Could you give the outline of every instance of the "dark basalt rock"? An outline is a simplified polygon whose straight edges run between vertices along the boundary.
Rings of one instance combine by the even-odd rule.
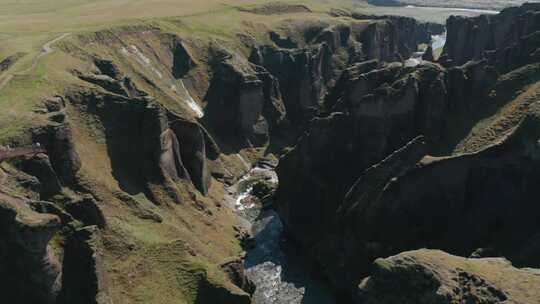
[[[368,25],[367,29],[361,33],[360,42],[362,43],[363,51],[367,56],[369,58],[390,62],[397,61],[402,61],[403,58],[408,58],[401,55],[398,50],[397,33],[393,23],[387,20],[382,20]],[[412,53],[410,49],[405,48],[402,50],[408,53]]]
[[[240,290],[240,292],[235,292],[221,286],[213,284],[206,279],[207,278],[203,278],[199,281],[197,290],[198,290],[196,298],[194,303],[198,304],[215,303],[227,303],[250,304],[251,302],[250,295]]]
[[[259,66],[256,66],[257,74],[258,78],[263,82],[263,92],[265,101],[263,108],[263,115],[269,123],[269,132],[277,131],[288,123],[286,116],[286,111],[283,102],[279,82],[276,78],[263,68]]]
[[[62,190],[62,186],[58,177],[56,173],[53,168],[48,156],[44,154],[38,154],[22,161],[19,165],[20,167],[25,173],[34,176],[39,180],[40,184],[40,195],[41,199],[46,199],[56,194],[59,194]]]
[[[298,48],[298,44],[289,37],[283,37],[278,33],[270,30],[269,35],[270,39],[279,47],[282,48],[286,48],[290,49],[294,48]]]
[[[75,72],[75,73],[80,79],[98,86],[109,92],[116,94],[121,95],[128,98],[133,98],[142,97],[146,96],[146,93],[138,89],[130,78],[126,76],[122,77],[119,79],[112,78],[111,76],[104,74],[86,74]]]
[[[187,47],[184,41],[182,41],[179,37],[175,36],[172,40],[173,65],[172,70],[172,75],[177,79],[184,77],[188,72],[196,66],[195,60],[191,53]]]
[[[540,212],[534,198],[540,194],[533,185],[540,177],[538,160],[540,153],[536,142],[540,129],[540,122],[537,106],[533,106],[524,120],[504,141],[476,153],[442,158],[423,157],[427,150],[421,139],[415,140],[364,172],[340,202],[339,194],[335,194],[338,199],[322,200],[317,197],[333,197],[317,192],[314,196],[287,188],[290,182],[280,168],[288,164],[298,151],[284,157],[279,166],[280,188],[278,194],[278,209],[289,229],[289,233],[317,259],[337,287],[357,282],[367,273],[370,264],[375,258],[395,254],[405,250],[426,247],[443,249],[452,253],[466,256],[478,247],[492,248],[518,265],[539,266],[540,262],[537,258],[538,246],[532,245],[540,230],[532,215]],[[316,177],[320,184],[309,184],[310,193],[329,190],[332,183],[321,174],[329,170],[312,160],[309,166],[296,164],[299,168],[310,168],[311,180],[294,176],[298,188],[298,180],[302,180],[301,189]],[[326,136],[315,133],[317,140]]]
[[[264,68],[249,63],[235,55],[229,54],[221,56],[215,67],[216,71],[206,98],[209,102],[206,110],[207,114],[205,118],[215,131],[222,136],[241,146],[245,144],[259,146],[264,145],[269,139],[269,128],[280,125],[284,116],[284,110],[279,93],[279,86],[276,81]]]
[[[86,74],[78,76],[83,80],[97,85],[104,88],[106,90],[116,94],[122,95],[127,97],[127,92],[119,81],[107,75],[101,75]]]
[[[60,286],[60,266],[55,257],[50,254],[47,246],[53,235],[60,227],[60,220],[57,216],[50,214],[40,214],[33,211],[21,200],[9,197],[0,193],[0,240],[0,290],[3,296],[12,303],[37,303],[52,304],[56,302]]]
[[[374,41],[386,42],[382,44],[372,44],[371,54],[382,55],[387,57],[368,57],[369,59],[390,60],[394,59],[397,53],[399,58],[408,58],[416,51],[419,44],[431,42],[431,35],[442,34],[445,30],[443,25],[432,23],[421,23],[412,18],[399,16],[379,15],[364,15],[357,13],[352,13],[350,16],[355,19],[362,20],[382,20],[372,25],[370,31],[366,33],[361,34],[367,42]],[[380,40],[383,36],[385,40]],[[382,34],[382,36],[376,37]]]
[[[308,257],[316,261],[338,291],[348,293],[369,273],[370,265],[376,258],[423,247],[440,248],[455,254],[466,256],[478,248],[490,248],[521,266],[539,266],[538,258],[540,229],[530,215],[540,212],[532,199],[539,195],[533,185],[540,176],[536,138],[539,134],[538,111],[534,106],[517,111],[529,114],[490,146],[474,146],[468,154],[437,158],[424,156],[432,150],[438,153],[449,153],[447,145],[457,145],[478,121],[496,114],[504,104],[516,98],[521,90],[538,81],[538,66],[533,55],[538,48],[536,34],[512,36],[497,49],[487,44],[478,44],[482,51],[477,59],[461,66],[446,69],[435,63],[424,63],[414,67],[406,67],[398,63],[387,64],[376,61],[355,64],[344,71],[327,96],[322,117],[315,118],[292,150],[283,156],[277,168],[280,182],[275,198],[275,206],[283,221],[289,236],[296,241]],[[393,27],[382,21],[366,33],[368,41],[377,41],[378,37],[388,39]],[[534,28],[534,13],[529,12],[507,25],[523,33]],[[370,56],[392,58],[388,50],[376,50]],[[511,10],[506,15],[529,10],[534,6]],[[447,54],[449,64],[455,58]]]
[[[66,303],[108,304],[112,303],[107,291],[107,282],[104,270],[102,264],[102,258],[101,240],[99,232],[95,226],[89,226],[76,230],[66,243],[63,264],[62,285],[62,291],[59,303]]]
[[[72,216],[76,219],[80,221],[86,226],[92,226],[94,225],[100,228],[104,228],[106,226],[106,222],[103,214],[101,210],[98,205],[98,202],[91,196],[86,196],[79,200],[68,202],[65,206],[65,210]]]
[[[249,294],[253,294],[256,286],[246,277],[243,259],[234,259],[221,264],[220,266],[226,273],[231,281],[237,286]]]
[[[203,129],[198,123],[185,120],[169,112],[170,122],[169,124],[171,129],[180,140],[179,145],[180,153],[184,164],[195,187],[203,194],[207,194],[211,184],[211,177],[207,163],[206,150],[206,142]]]
[[[118,67],[114,64],[112,60],[106,59],[96,58],[95,60],[94,58],[94,63],[99,70],[100,70],[101,74],[107,75],[109,77],[116,80],[120,79],[122,74],[121,73]]]
[[[467,18],[456,16],[451,16],[447,21],[447,41],[445,45],[443,53],[447,54],[454,65],[461,65],[472,59],[481,59],[484,55],[485,51],[492,51],[497,50],[502,54],[508,54],[507,48],[514,48],[516,43],[522,45],[521,50],[525,51],[530,45],[523,43],[522,39],[528,39],[526,37],[540,30],[540,4],[530,3],[519,7],[514,7],[505,9],[496,15],[483,15],[473,18]],[[527,55],[535,51],[538,46],[536,43],[536,48],[527,51]],[[506,58],[501,54],[501,59]]]
[[[45,147],[54,171],[60,180],[64,185],[75,185],[77,178],[77,174],[81,167],[81,163],[73,142],[71,130],[68,123],[64,123],[59,125],[51,125],[34,130],[34,142],[39,143]]]
[[[301,125],[313,117],[313,115],[320,107],[326,93],[326,71],[331,71],[331,53],[327,45],[324,43],[310,49],[286,50],[279,50],[267,46],[263,46],[255,50],[252,54],[250,60],[256,64],[262,66],[278,80],[284,105],[287,113],[287,117],[294,125]]]
[[[280,180],[280,184],[277,192],[278,210],[285,224],[290,226],[289,231],[299,242],[307,244],[331,225],[332,219],[326,216],[335,212],[339,206],[339,197],[343,197],[352,185],[360,172],[375,163],[419,134],[428,133],[427,141],[435,141],[440,135],[440,119],[446,104],[444,83],[441,76],[443,72],[435,66],[425,65],[415,73],[411,73],[398,64],[393,64],[380,69],[358,75],[350,71],[351,76],[343,79],[347,90],[338,98],[342,102],[334,109],[344,111],[340,113],[334,113],[327,117],[314,119],[306,134],[300,139],[294,149],[282,157],[277,169]]]
[[[371,23],[365,28],[361,28],[357,23],[330,25],[318,23],[292,26],[304,33],[306,47],[299,48],[277,49],[271,46],[259,46],[254,49],[250,57],[250,61],[257,65],[262,66],[279,81],[279,86],[287,114],[287,119],[298,129],[303,129],[306,123],[320,112],[326,95],[333,89],[347,65],[369,59],[377,59],[385,61],[400,60],[409,57],[416,50],[419,43],[427,43],[431,40],[430,30],[437,30],[432,26],[418,23],[413,19],[387,16]],[[366,16],[354,15],[348,15],[356,19],[362,19]]]

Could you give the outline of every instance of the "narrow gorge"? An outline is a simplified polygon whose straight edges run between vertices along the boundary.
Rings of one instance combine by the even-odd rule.
[[[540,173],[540,3],[502,9],[500,13],[473,17],[451,16],[444,25],[400,16],[364,14],[360,11],[334,8],[322,11],[298,4],[273,3],[247,6],[225,6],[226,16],[239,16],[241,31],[198,27],[186,21],[189,16],[159,18],[58,35],[45,55],[36,59],[34,74],[42,75],[45,65],[51,72],[35,81],[28,73],[7,73],[25,54],[15,53],[0,62],[0,76],[10,77],[0,95],[34,101],[9,103],[10,123],[0,124],[0,290],[7,303],[33,304],[118,303],[272,304],[511,303],[540,303],[540,206],[537,202]],[[209,14],[217,20],[221,18],[217,10]]]

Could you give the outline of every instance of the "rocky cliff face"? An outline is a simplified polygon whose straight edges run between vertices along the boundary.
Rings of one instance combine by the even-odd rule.
[[[40,214],[30,209],[22,200],[0,193],[0,233],[4,236],[0,243],[0,255],[4,262],[0,267],[0,275],[2,287],[6,297],[20,303],[55,303],[61,289],[60,276],[61,269],[57,256],[51,250],[48,244],[53,235],[60,227],[60,219],[52,214]]]
[[[278,207],[285,222],[291,224],[290,233],[303,243],[310,244],[312,236],[316,238],[331,224],[327,215],[335,212],[340,204],[334,197],[343,197],[358,176],[358,173],[380,160],[418,134],[429,133],[430,140],[436,140],[440,135],[440,123],[442,114],[446,104],[445,89],[440,68],[433,65],[427,65],[415,71],[408,70],[400,64],[392,64],[376,69],[377,62],[370,64],[359,64],[349,69],[336,87],[345,88],[333,110],[341,110],[330,115],[313,121],[308,132],[300,139],[294,150],[283,156],[277,169],[281,182],[277,193]]]
[[[453,16],[447,20],[447,41],[443,53],[448,55],[454,65],[461,65],[470,60],[482,58],[484,52],[495,51],[500,54],[509,54],[505,56],[501,55],[501,61],[505,58],[516,60],[523,56],[533,56],[536,48],[529,50],[523,50],[527,54],[517,55],[512,50],[516,48],[522,50],[527,45],[531,48],[530,44],[525,43],[526,40],[531,39],[540,28],[539,17],[538,13],[539,5],[532,3],[517,7],[504,9],[500,14],[494,15],[483,15],[473,18],[466,18]]]
[[[265,68],[268,72],[276,77],[279,82],[284,104],[287,111],[287,118],[296,126],[304,126],[307,121],[316,116],[323,106],[325,98],[336,84],[343,71],[351,64],[372,59],[383,61],[400,61],[404,58],[408,58],[417,48],[420,43],[427,43],[431,40],[430,27],[426,24],[422,24],[411,18],[390,17],[374,21],[370,21],[368,25],[361,21],[328,26],[317,24],[301,28],[302,40],[294,43],[296,47],[286,49],[265,45],[255,48],[250,57],[250,61]],[[348,16],[357,20],[366,20],[366,16],[336,12],[340,16]],[[308,44],[303,49],[296,46],[300,44]]]
[[[280,184],[273,198],[269,189],[253,189],[275,205],[289,236],[339,294],[362,303],[396,303],[397,299],[412,303],[476,301],[528,303],[536,294],[521,297],[514,287],[491,275],[497,271],[516,278],[516,283],[537,281],[534,271],[516,269],[499,259],[469,260],[434,251],[398,253],[425,247],[442,249],[458,256],[502,255],[517,266],[540,267],[537,186],[540,181],[538,139],[540,132],[540,80],[538,20],[539,5],[527,5],[490,17],[448,20],[448,41],[443,59],[410,67],[402,62],[443,28],[408,18],[353,14],[335,10],[327,21],[285,21],[282,27],[267,31],[261,41],[244,33],[237,35],[244,45],[240,47],[221,41],[202,42],[184,39],[155,28],[132,28],[81,35],[76,44],[63,46],[73,66],[65,76],[73,82],[62,96],[50,97],[36,111],[46,123],[32,130],[29,141],[43,145],[46,153],[13,159],[0,167],[0,233],[9,236],[0,241],[0,256],[16,262],[0,264],[0,278],[16,277],[2,284],[19,303],[98,303],[182,300],[188,303],[249,303],[253,288],[243,277],[240,266],[223,264],[223,260],[239,260],[240,240],[246,238],[227,206],[225,187],[240,178],[257,158],[284,151],[277,168]],[[85,52],[83,45],[100,45]]]
[[[529,216],[538,211],[533,199],[538,195],[529,181],[538,180],[536,139],[538,135],[538,111],[534,101],[538,95],[535,57],[530,55],[540,46],[533,38],[538,6],[526,5],[520,8],[509,9],[498,16],[448,20],[447,54],[459,64],[475,58],[463,66],[444,68],[437,64],[424,63],[414,68],[405,67],[398,63],[361,62],[345,70],[327,97],[321,117],[314,119],[295,147],[282,158],[277,169],[280,181],[276,196],[276,207],[285,223],[288,233],[323,270],[338,289],[351,291],[370,270],[370,264],[377,258],[396,254],[402,251],[426,247],[443,249],[452,253],[466,256],[478,248],[488,248],[522,266],[539,266],[534,254],[540,229]],[[516,35],[496,34],[497,43],[484,41],[488,35],[481,33],[475,41],[478,51],[470,55],[457,50],[471,50],[467,35],[451,33],[455,28],[473,24],[477,34],[484,28],[478,20],[486,20],[486,31],[510,31]],[[376,298],[366,297],[368,303]],[[516,56],[503,57],[502,53]]]

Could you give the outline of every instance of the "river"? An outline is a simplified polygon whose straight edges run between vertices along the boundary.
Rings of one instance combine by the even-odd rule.
[[[404,7],[410,9],[419,10],[432,11],[436,13],[440,13],[442,11],[452,12],[456,12],[456,15],[459,15],[461,13],[471,13],[480,15],[481,14],[497,14],[500,12],[495,10],[474,9],[464,8],[442,7],[417,6],[412,5],[408,5]]]
[[[325,285],[311,273],[293,246],[285,238],[283,234],[283,226],[276,212],[268,208],[264,208],[252,195],[253,185],[262,180],[277,186],[278,179],[272,165],[253,168],[236,183],[228,188],[232,201],[232,205],[244,227],[249,230],[255,241],[254,247],[247,250],[244,264],[246,271],[246,276],[257,286],[251,300],[253,304],[336,304],[334,297],[329,288]]]
[[[484,14],[488,14],[492,15],[498,13],[498,11],[492,10],[473,9],[463,8],[430,7],[424,6],[401,6],[397,7],[393,6],[367,6],[360,9],[364,14],[387,15],[391,15],[411,17],[421,21],[435,22],[436,23],[444,24],[449,17],[453,15],[472,17]]]

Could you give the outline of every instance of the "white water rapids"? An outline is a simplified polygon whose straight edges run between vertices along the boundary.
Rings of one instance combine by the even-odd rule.
[[[253,186],[258,181],[264,180],[275,185],[279,182],[273,168],[267,167],[263,168],[257,167],[252,169],[232,186],[228,188],[231,198],[231,204],[238,215],[255,240],[254,248],[248,249],[244,263],[247,277],[255,284],[256,289],[252,297],[252,304],[336,304],[334,298],[329,289],[312,276],[305,266],[304,262],[293,247],[283,238],[283,226],[276,212],[272,210],[263,210],[262,206],[251,199]]]

